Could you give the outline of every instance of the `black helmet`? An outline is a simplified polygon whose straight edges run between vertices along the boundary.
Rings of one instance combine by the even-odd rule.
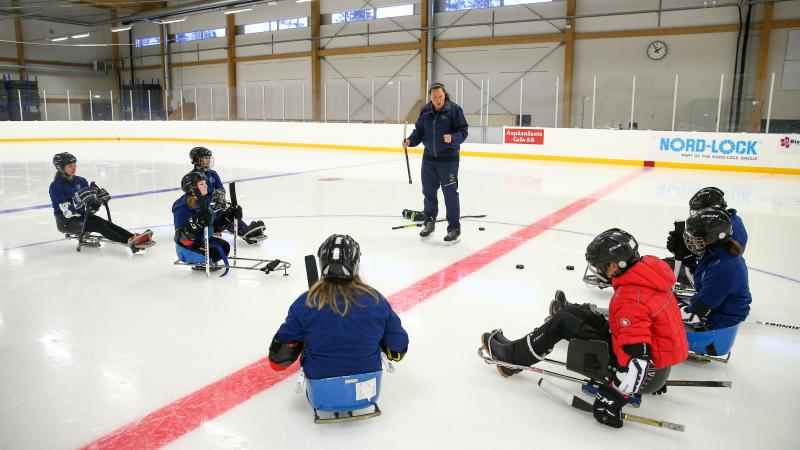
[[[703,209],[713,207],[723,209],[727,208],[727,204],[724,198],[724,192],[718,188],[714,187],[705,187],[693,195],[689,202],[690,211],[693,213]]]
[[[192,171],[183,176],[181,180],[181,187],[184,193],[191,195],[195,195],[195,189],[197,188],[197,184],[201,181],[205,181],[206,180],[205,176],[201,173],[197,171]]]
[[[360,246],[353,238],[347,235],[334,234],[327,238],[319,248],[318,253],[320,264],[322,278],[329,282],[342,284],[351,282],[356,275],[358,275],[360,258]]]
[[[611,262],[615,262],[621,270],[620,274],[622,274],[641,258],[638,252],[638,243],[632,235],[618,228],[613,228],[600,233],[587,247],[585,256],[588,264],[595,271],[595,275],[599,277],[603,282],[608,283],[609,281],[606,276],[607,268]]]
[[[731,218],[727,212],[720,208],[705,208],[690,216],[686,221],[683,239],[688,249],[697,256],[701,256],[705,253],[706,248],[716,243],[721,243],[729,241],[732,235],[732,223]]]
[[[61,152],[63,153],[58,153],[53,156],[53,164],[59,172],[63,172],[66,165],[70,164],[74,164],[78,161],[75,156],[67,152]]]
[[[202,170],[205,171],[209,170],[213,165],[213,156],[211,150],[204,147],[195,147],[190,150],[190,159],[195,168],[201,166],[201,158],[205,157],[209,157],[209,163],[207,167],[202,167]]]

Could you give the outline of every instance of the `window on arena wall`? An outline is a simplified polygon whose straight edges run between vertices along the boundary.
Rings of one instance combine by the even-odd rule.
[[[308,27],[308,17],[301,17],[297,18],[282,19],[277,21],[279,30],[290,29],[304,28]]]
[[[503,0],[503,6],[508,6],[525,4],[544,3],[548,3],[553,1],[551,0]]]
[[[278,21],[270,21],[268,22],[264,22],[244,25],[244,34],[249,34],[265,32],[274,31],[278,30]]]
[[[471,9],[476,9],[496,7],[502,6],[502,0],[444,0],[444,11],[455,11]]]
[[[376,8],[376,18],[389,18],[394,17],[409,16],[414,15],[414,4],[403,4],[401,5],[396,5],[392,6],[380,7]]]
[[[350,10],[331,14],[331,23],[335,24],[360,21],[370,20],[375,18],[375,10],[371,8],[364,9]]]
[[[161,37],[157,36],[150,37],[138,38],[135,41],[135,45],[137,48],[156,45],[160,45],[160,38]]]
[[[213,39],[217,38],[221,38],[226,36],[226,28],[216,28],[218,29],[200,30],[191,32],[179,33],[175,33],[175,42],[178,43],[199,40]]]

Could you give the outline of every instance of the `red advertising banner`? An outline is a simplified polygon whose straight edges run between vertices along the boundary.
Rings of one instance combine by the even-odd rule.
[[[544,129],[528,128],[520,128],[504,127],[504,143],[509,144],[525,144],[544,145]]]

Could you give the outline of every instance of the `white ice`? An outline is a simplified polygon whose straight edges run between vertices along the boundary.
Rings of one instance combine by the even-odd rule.
[[[800,325],[800,240],[800,177],[660,169],[649,171],[401,315],[411,340],[410,350],[393,375],[386,374],[379,403],[385,413],[376,419],[340,425],[315,425],[305,397],[295,394],[292,376],[167,444],[167,448],[348,449],[686,448],[695,445],[732,449],[798,449],[800,332],[753,324],[758,320]],[[156,247],[134,256],[123,246],[106,245],[80,252],[56,230],[51,208],[24,209],[49,203],[47,188],[53,176],[52,154],[66,150],[78,156],[78,173],[116,195],[175,188],[189,167],[188,144],[76,143],[0,144],[0,449],[70,449],[85,445],[264,357],[271,338],[293,300],[307,287],[303,261],[332,232],[351,234],[363,246],[362,275],[387,297],[640,168],[462,157],[460,173],[461,214],[488,214],[485,219],[463,221],[461,244],[446,248],[441,241],[446,227],[441,223],[432,241],[420,242],[417,228],[390,230],[406,221],[399,216],[403,208],[422,209],[418,158],[412,157],[413,185],[408,185],[402,154],[211,145],[222,180],[262,178],[236,183],[246,219],[264,219],[269,239],[255,247],[238,247],[243,256],[285,259],[293,264],[289,276],[241,271],[216,279],[175,265],[171,204],[180,194],[173,190],[111,200],[113,222],[134,230],[153,228]],[[751,237],[746,252],[753,302],[749,323],[742,325],[729,364],[684,363],[672,370],[671,379],[732,380],[733,389],[671,387],[666,396],[645,398],[642,407],[630,413],[686,424],[685,434],[629,423],[620,431],[601,426],[589,415],[556,402],[539,388],[532,372],[505,380],[476,356],[480,333],[499,327],[514,339],[540,325],[554,290],[563,289],[570,300],[607,304],[610,293],[582,285],[583,251],[593,235],[610,227],[622,227],[638,237],[644,253],[667,256],[663,245],[673,221],[685,218],[690,195],[707,184],[720,187],[743,218]],[[556,380],[557,384],[576,393],[579,385]]]

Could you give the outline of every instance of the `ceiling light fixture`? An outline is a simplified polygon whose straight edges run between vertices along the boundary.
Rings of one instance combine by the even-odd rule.
[[[278,2],[273,0],[274,1],[271,1],[267,2],[267,5],[270,6],[277,6],[278,4]]]
[[[234,14],[251,11],[254,9],[252,8],[245,8],[241,9],[237,9],[225,11],[222,12],[226,15],[233,14]]]
[[[303,3],[313,1],[311,0],[295,0],[295,3]]]
[[[125,26],[117,28],[113,28],[112,27],[111,32],[114,33],[125,31],[132,29],[132,25],[128,25],[130,26]]]
[[[155,22],[156,24],[163,25],[177,23],[183,22],[187,20],[187,17],[185,17],[178,19],[174,19],[157,22]]]
[[[84,33],[82,34],[72,35],[71,38],[76,39],[85,38],[90,36],[90,33]]]
[[[51,39],[51,42],[56,42],[63,41],[68,39],[68,37],[57,37],[59,38],[55,38]]]

